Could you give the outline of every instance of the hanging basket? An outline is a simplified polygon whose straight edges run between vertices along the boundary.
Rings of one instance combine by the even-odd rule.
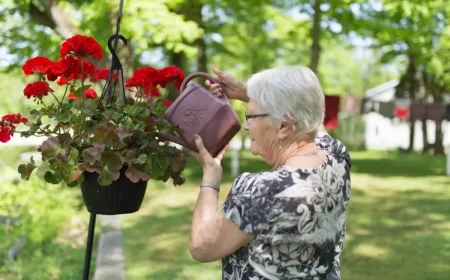
[[[119,179],[106,186],[99,185],[97,181],[99,175],[94,172],[84,172],[85,180],[81,183],[81,188],[83,199],[88,211],[93,214],[112,215],[134,213],[140,209],[147,187],[147,181],[140,181],[136,183],[131,182],[125,175],[126,167],[125,167],[120,171],[120,175]]]

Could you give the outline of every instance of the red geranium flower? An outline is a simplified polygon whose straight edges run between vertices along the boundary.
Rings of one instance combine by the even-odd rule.
[[[164,100],[164,104],[167,108],[168,107],[173,103],[167,99]]]
[[[6,143],[7,142],[10,140],[12,135],[13,135],[13,131],[8,127],[2,127],[0,124],[0,142]]]
[[[74,100],[74,101],[78,99],[73,93],[69,93],[67,97],[68,99],[73,100]]]
[[[0,121],[0,142],[4,143],[9,141],[15,130],[17,125],[21,123],[25,123],[29,121],[27,120],[29,119],[22,117],[19,112],[18,114],[8,114],[2,117]]]
[[[74,75],[74,70],[77,66],[79,62],[79,60],[71,56],[69,56],[61,59],[53,63],[47,72],[47,79],[51,81],[55,81],[58,77],[63,76],[66,78],[72,77],[73,78],[75,74]]]
[[[97,99],[97,94],[95,90],[91,88],[90,88],[88,89],[84,92],[84,94],[85,98],[90,99]]]
[[[95,77],[96,77],[97,68],[94,64],[88,61],[83,60],[79,60],[77,64],[75,69],[73,69],[73,71],[74,79],[79,80],[84,80],[88,78]]]
[[[134,72],[132,77],[126,81],[125,86],[128,87],[136,87],[139,89],[149,89],[153,87],[158,76],[158,70],[155,69],[151,67],[143,67],[145,68],[140,68],[138,69]]]
[[[64,85],[68,83],[68,79],[66,77],[62,76],[58,78],[57,83],[59,85]]]
[[[44,96],[46,96],[49,92],[53,92],[54,91],[50,88],[48,83],[44,81],[39,81],[28,84],[25,88],[24,90],[24,94],[28,99],[31,97],[39,98],[40,99]]]
[[[90,62],[84,60],[78,59],[72,56],[67,56],[52,64],[52,66],[48,69],[47,74],[47,79],[51,81],[55,80],[59,77],[64,77],[67,81],[76,80],[84,80],[96,76],[96,66]],[[64,84],[64,78],[57,84]]]
[[[160,97],[161,95],[158,88],[154,87],[150,89],[145,89],[144,92],[144,96],[149,97]]]
[[[2,121],[8,122],[14,124],[24,123],[28,122],[28,119],[24,117],[22,117],[20,113],[16,114],[8,114],[2,117]]]
[[[96,82],[99,80],[107,80],[107,79],[109,75],[110,69],[108,68],[101,68],[103,69],[98,69],[96,70],[96,74],[95,76],[91,76],[91,80],[92,82]],[[112,78],[114,82],[117,78],[117,73],[115,72],[113,72]]]
[[[38,57],[32,58],[26,61],[24,65],[22,67],[24,74],[28,76],[29,75],[37,73],[40,74],[44,74],[46,73],[48,68],[52,65],[53,62],[49,59],[45,57],[39,56]]]
[[[182,70],[175,66],[169,66],[160,70],[159,74],[155,83],[159,85],[163,88],[165,88],[168,84],[173,82],[175,88],[179,90],[183,81],[185,77],[184,72],[183,74]]]
[[[101,47],[99,43],[93,38],[89,36],[76,35],[63,42],[60,51],[60,57],[63,58],[68,54],[72,54],[78,57],[82,58],[86,56],[91,56],[96,59],[99,60],[103,58],[103,52]]]

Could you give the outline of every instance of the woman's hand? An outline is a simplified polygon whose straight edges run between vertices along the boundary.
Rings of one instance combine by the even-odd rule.
[[[208,80],[206,81],[206,85],[209,86],[215,96],[221,97],[224,93],[223,89],[225,89],[225,93],[229,99],[235,99],[243,101],[248,103],[248,98],[247,93],[246,84],[238,79],[232,75],[224,72],[215,66],[213,66],[213,70],[217,76],[216,78],[220,84],[214,83]]]
[[[204,146],[202,139],[199,135],[194,135],[195,143],[199,152],[197,153],[191,151],[191,155],[195,157],[199,161],[203,168],[203,183],[211,183],[219,185],[221,180],[222,174],[222,170],[221,161],[225,154],[228,149],[228,145],[215,157],[213,158]]]

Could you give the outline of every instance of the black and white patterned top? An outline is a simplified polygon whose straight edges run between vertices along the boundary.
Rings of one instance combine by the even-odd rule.
[[[223,259],[223,280],[283,280],[287,279],[304,280],[340,280],[339,256],[343,248],[346,215],[350,194],[350,176],[351,160],[345,146],[337,140],[326,135],[316,139],[317,146],[326,152],[326,159],[320,167],[299,169],[285,165],[270,172],[244,173],[236,179],[222,209],[226,218],[237,224],[241,230],[252,235],[253,239],[249,244]]]

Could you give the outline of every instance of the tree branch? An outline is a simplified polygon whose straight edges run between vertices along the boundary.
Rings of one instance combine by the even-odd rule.
[[[64,38],[69,38],[80,32],[73,26],[68,22],[62,10],[59,6],[56,0],[47,1],[49,0],[41,0],[39,1],[42,6],[45,7],[45,11],[41,11],[38,6],[35,5],[32,0],[30,0],[29,11],[31,18],[38,23],[42,25],[50,28],[54,30],[58,34]]]

